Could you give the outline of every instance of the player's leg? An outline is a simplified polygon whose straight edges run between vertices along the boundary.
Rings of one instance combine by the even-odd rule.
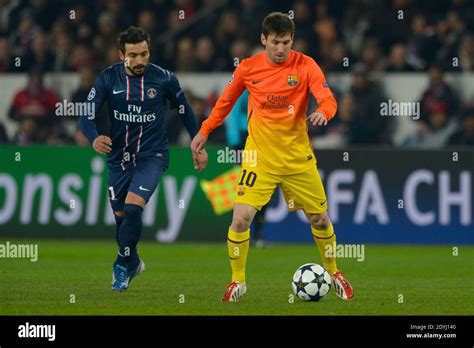
[[[116,223],[116,236],[115,234],[117,245],[119,245],[119,231],[120,227],[123,222],[124,218],[124,211],[122,210],[120,211],[114,211],[114,215]]]
[[[157,187],[162,175],[166,170],[168,166],[168,157],[164,156],[160,158],[152,158],[145,160],[141,160],[134,169],[133,175],[125,201],[124,208],[124,220],[119,230],[119,253],[116,262],[117,266],[121,266],[121,275],[126,270],[126,278],[121,287],[123,291],[126,290],[130,281],[144,270],[144,264],[140,259],[138,252],[137,245],[141,237],[143,226],[142,217],[143,209]]]
[[[235,203],[233,212],[233,216],[231,225],[229,228],[227,242],[229,258],[232,271],[232,280],[227,287],[227,290],[221,300],[225,302],[237,302],[246,292],[246,281],[245,277],[247,257],[250,245],[250,225],[258,209],[250,205],[241,203]]]
[[[250,225],[255,216],[256,212],[268,203],[276,187],[278,180],[275,176],[258,170],[257,168],[243,166],[237,190],[237,195],[234,204],[233,216],[231,226],[229,227],[227,240],[229,257],[232,271],[232,281],[228,286],[222,301],[238,301],[241,296],[246,292],[245,276],[247,257],[250,244]]]
[[[168,159],[164,158],[153,158],[140,162],[137,166],[125,202],[124,210],[125,214],[125,221],[120,234],[120,238],[129,249],[129,257],[128,262],[129,270],[134,270],[140,265],[140,259],[138,253],[137,245],[141,237],[143,228],[142,217],[143,209],[158,185],[161,178],[167,167]]]
[[[131,170],[121,171],[111,171],[109,173],[109,184],[108,189],[111,206],[114,212],[114,216],[116,221],[116,239],[118,246],[118,250],[116,259],[113,265],[112,282],[112,289],[116,291],[125,291],[128,286],[129,279],[126,259],[124,253],[121,249],[120,231],[125,220],[125,215],[124,208],[127,194],[132,178],[133,173]]]
[[[140,262],[136,248],[136,247],[141,236],[143,226],[142,221],[142,214],[145,204],[145,199],[134,193],[129,191],[126,197],[124,207],[124,219],[119,230],[119,253],[116,262],[127,266],[129,271],[137,268]]]
[[[347,299],[351,299],[353,295],[352,289],[349,283],[337,268],[335,253],[329,251],[335,251],[336,239],[336,235],[332,224],[327,213],[327,201],[325,191],[320,177],[316,167],[299,174],[287,176],[283,179],[282,188],[287,202],[291,202],[290,210],[297,210],[302,209],[307,217],[311,225],[311,231],[322,261],[324,267],[332,276],[337,294],[340,298]]]
[[[245,284],[245,274],[247,257],[250,243],[250,225],[257,211],[255,207],[246,204],[236,203],[234,207],[232,222],[228,232],[228,237],[227,241],[229,257],[232,270],[232,281],[238,281]]]
[[[337,267],[335,253],[331,253],[336,242],[336,237],[333,226],[326,211],[321,213],[311,214],[305,213],[311,226],[312,235],[317,247],[325,269],[332,275],[337,271]]]
[[[126,197],[130,183],[131,183],[132,175],[131,171],[116,171],[110,170],[108,178],[108,189],[109,199],[116,223],[116,240],[119,245],[119,231],[120,227],[123,222],[124,218],[124,206]]]
[[[128,192],[125,201],[123,210],[124,216],[118,232],[118,239],[119,249],[116,260],[113,267],[114,271],[113,274],[112,289],[116,291],[126,291],[132,278],[141,273],[144,269],[144,263],[140,261],[137,254],[138,263],[134,264],[131,263],[132,254],[136,247],[142,227],[141,216],[145,203],[144,199],[131,192]]]
[[[306,214],[311,226],[313,237],[318,248],[324,267],[332,276],[334,288],[338,297],[344,300],[352,300],[354,293],[352,287],[341,271],[337,269],[335,252],[336,250],[336,237],[332,223],[328,217],[327,212],[324,212],[319,214]]]

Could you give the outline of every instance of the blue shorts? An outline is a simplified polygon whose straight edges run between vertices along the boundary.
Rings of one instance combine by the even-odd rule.
[[[124,171],[120,170],[113,170],[109,169],[108,190],[111,206],[114,211],[123,211],[126,197],[128,192],[132,192],[143,198],[147,203],[158,185],[162,176],[168,167],[169,159],[168,153],[164,153],[162,157],[150,157],[137,160],[136,165],[129,168]]]

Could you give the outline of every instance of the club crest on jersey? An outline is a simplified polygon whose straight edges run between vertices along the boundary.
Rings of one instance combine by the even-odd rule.
[[[243,196],[245,193],[245,188],[243,187],[239,187],[238,190],[237,195],[239,196]]]
[[[92,88],[89,93],[87,99],[89,101],[90,101],[95,97],[96,93],[95,87],[92,87]]]
[[[297,85],[299,81],[298,76],[297,74],[291,74],[293,75],[288,75],[288,85],[291,86],[295,86]]]
[[[147,91],[147,96],[150,98],[155,98],[157,94],[156,89],[152,88],[149,88]]]

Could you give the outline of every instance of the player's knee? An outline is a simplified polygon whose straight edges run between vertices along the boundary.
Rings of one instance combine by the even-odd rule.
[[[313,228],[320,230],[324,230],[328,228],[329,228],[330,224],[329,218],[326,212],[321,214],[311,214],[309,217],[310,222]]]
[[[126,204],[124,210],[124,216],[129,219],[131,218],[133,219],[140,218],[142,213],[143,209],[141,206],[133,204]]]
[[[114,211],[115,216],[120,218],[125,216],[125,215],[124,211]]]
[[[234,231],[238,232],[242,232],[247,230],[250,226],[251,222],[251,218],[245,214],[235,214],[232,221],[232,225],[231,227]]]

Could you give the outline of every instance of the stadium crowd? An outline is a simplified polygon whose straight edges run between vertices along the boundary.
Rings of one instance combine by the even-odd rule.
[[[261,19],[270,11],[292,12],[296,26],[294,49],[313,56],[326,74],[333,72],[351,72],[353,77],[350,89],[342,93],[332,86],[339,102],[338,114],[326,129],[310,129],[310,135],[319,139],[320,146],[335,147],[350,144],[368,144],[391,145],[391,126],[380,115],[379,104],[388,98],[376,79],[382,73],[426,72],[431,82],[420,100],[422,115],[416,131],[402,143],[408,147],[438,147],[450,144],[474,145],[474,104],[462,104],[451,86],[444,79],[443,72],[474,72],[474,2],[466,0],[441,1],[403,0],[269,1],[253,0],[228,1],[224,0],[151,0],[147,1],[99,0],[64,1],[54,0],[0,0],[0,74],[28,72],[29,80],[24,89],[17,92],[9,107],[8,120],[18,124],[18,132],[10,139],[0,123],[0,142],[17,144],[48,143],[52,144],[73,143],[85,144],[85,140],[66,120],[58,122],[54,115],[54,104],[61,99],[61,91],[48,88],[42,83],[44,72],[79,72],[82,83],[71,101],[84,101],[99,70],[118,61],[116,40],[119,32],[132,24],[145,28],[151,35],[152,62],[176,72],[200,72],[233,71],[235,58],[241,60],[261,48],[259,41]],[[200,99],[187,92],[200,123],[205,118],[216,98]],[[170,119],[168,126],[171,144],[186,144],[182,128]],[[226,143],[224,128],[212,137],[213,142]]]

